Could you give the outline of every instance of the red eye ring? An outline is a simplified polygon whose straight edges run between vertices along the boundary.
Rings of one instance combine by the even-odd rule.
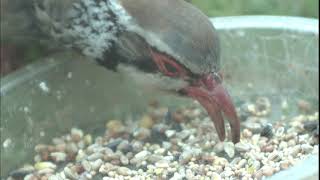
[[[150,48],[150,51],[152,58],[156,64],[158,68],[164,75],[172,77],[185,77],[187,76],[187,72],[182,66],[175,62],[175,60],[174,60],[168,56],[162,53],[159,53],[155,51]],[[175,71],[175,72],[170,71],[169,68],[176,70]]]

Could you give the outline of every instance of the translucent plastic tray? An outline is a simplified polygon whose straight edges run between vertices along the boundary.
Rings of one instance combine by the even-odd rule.
[[[59,53],[51,56],[11,74],[1,80],[1,176],[5,176],[8,170],[18,166],[24,161],[31,161],[34,144],[41,142],[45,142],[56,135],[66,132],[74,125],[88,131],[98,129],[101,124],[111,117],[122,117],[132,114],[138,114],[143,111],[150,97],[154,97],[153,92],[143,92],[129,79],[123,75],[115,74],[97,66],[92,62],[72,53]],[[242,17],[225,17],[212,19],[220,34],[222,45],[222,69],[225,75],[225,82],[235,101],[248,98],[253,95],[267,95],[272,98],[274,110],[279,108],[281,100],[286,99],[293,103],[300,98],[306,99],[318,107],[319,101],[319,73],[318,20],[291,17],[257,16],[246,16]],[[314,166],[297,166],[298,170],[294,169],[288,173],[278,174],[272,178],[282,178],[289,174],[293,177],[301,177],[318,176],[317,157],[311,157],[304,162]],[[158,95],[157,96],[163,103],[171,106],[175,106],[190,100]],[[4,142],[9,143],[5,147]]]

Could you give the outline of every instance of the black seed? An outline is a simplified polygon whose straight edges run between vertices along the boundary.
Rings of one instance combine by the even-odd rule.
[[[173,177],[174,176],[174,172],[168,172],[166,176],[166,179],[169,179]]]
[[[306,121],[308,122],[304,122],[303,125],[304,129],[310,132],[311,132],[317,129],[319,125],[319,122],[317,121]]]
[[[161,127],[161,123],[160,125],[156,125],[152,127],[151,134],[151,139],[154,143],[158,143],[159,144],[163,142],[163,141],[167,141],[168,139],[166,135],[165,136],[165,132],[166,128],[162,126]]]
[[[107,144],[106,146],[111,149],[115,152],[117,148],[117,147],[122,141],[122,139],[118,138],[120,139],[117,139]]]
[[[265,137],[270,138],[273,136],[273,129],[272,124],[268,123],[269,124],[264,125],[264,127],[263,127],[261,132],[260,135]]]
[[[316,129],[312,132],[313,134],[313,136],[318,137],[319,137],[319,124]]]

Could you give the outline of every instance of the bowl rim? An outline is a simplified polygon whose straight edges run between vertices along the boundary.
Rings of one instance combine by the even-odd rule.
[[[217,30],[222,30],[245,29],[281,29],[286,30],[297,31],[305,33],[310,33],[314,34],[318,36],[319,32],[319,20],[314,18],[299,17],[293,16],[284,16],[262,15],[249,15],[245,16],[232,16],[214,17],[209,19],[214,25]]]

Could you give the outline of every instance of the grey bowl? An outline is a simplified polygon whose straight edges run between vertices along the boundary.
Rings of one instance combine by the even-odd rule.
[[[113,73],[95,65],[93,62],[73,53],[63,52],[43,59],[1,79],[1,125],[0,129],[1,135],[1,176],[6,176],[9,170],[19,166],[23,161],[32,161],[33,146],[40,142],[48,142],[50,138],[65,132],[74,126],[90,131],[98,131],[107,119],[119,118],[120,119],[132,114],[140,115],[150,98],[160,99],[163,104],[174,106],[188,102],[188,99],[179,99],[162,95],[154,96],[153,92],[143,91],[128,77]],[[281,100],[287,99],[292,103],[301,98],[306,99],[318,107],[319,101],[319,73],[318,20],[302,18],[269,16],[245,16],[243,17],[225,17],[211,19],[220,33],[222,45],[222,68],[226,77],[225,82],[233,97],[239,101],[255,95],[267,95],[273,98],[274,112],[279,108]],[[272,178],[278,179],[285,177],[292,179],[300,177],[293,173],[299,174],[306,178],[313,175],[318,176],[317,166],[297,166],[298,170],[294,169],[283,176],[277,175]],[[314,164],[317,157],[311,157],[305,161]],[[280,112],[273,115],[280,116]]]

